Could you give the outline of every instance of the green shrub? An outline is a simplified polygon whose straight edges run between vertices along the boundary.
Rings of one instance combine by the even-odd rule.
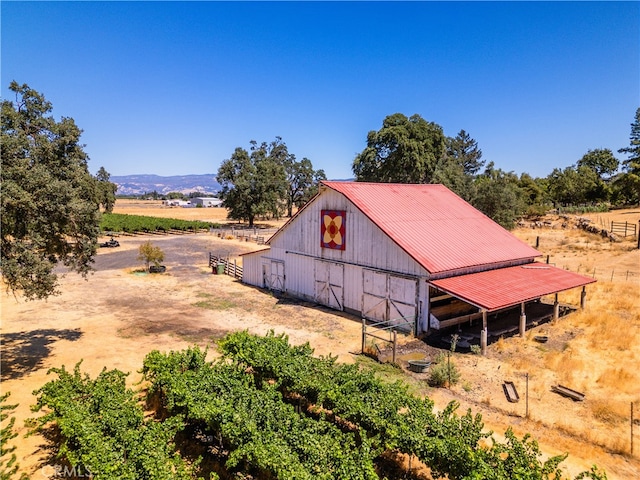
[[[139,247],[139,254],[137,259],[145,262],[147,271],[149,268],[150,263],[152,263],[156,266],[159,266],[164,259],[164,252],[160,248],[155,246],[149,241],[147,241]]]
[[[440,352],[436,358],[436,364],[431,367],[428,382],[430,386],[440,387],[454,385],[459,382],[461,375],[455,364],[450,358],[450,356]]]

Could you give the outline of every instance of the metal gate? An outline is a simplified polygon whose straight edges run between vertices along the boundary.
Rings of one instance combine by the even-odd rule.
[[[395,326],[399,329],[411,331],[415,329],[415,322],[418,312],[418,282],[416,278],[400,276],[373,270],[363,269],[363,299],[362,314],[364,318],[380,322],[386,322]]]
[[[314,277],[315,283],[315,301],[320,304],[328,306],[334,309],[342,311],[344,303],[344,265],[338,263],[316,260]]]

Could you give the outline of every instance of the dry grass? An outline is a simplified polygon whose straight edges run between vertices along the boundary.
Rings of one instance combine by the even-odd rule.
[[[550,352],[545,359],[545,366],[554,372],[559,382],[566,385],[571,386],[575,389],[584,388],[584,379],[581,377],[585,367],[585,362],[581,359],[579,355],[575,355],[571,348],[567,348],[564,352]]]
[[[505,352],[507,349],[507,345],[504,338],[500,337],[492,346],[495,351],[501,353],[501,352]]]
[[[626,423],[626,421],[630,412],[629,405],[625,402],[617,401],[609,399],[597,399],[590,402],[590,410],[595,418],[605,423],[613,425],[622,423]]]
[[[490,345],[490,353],[504,362],[500,371],[503,379],[518,380],[518,372],[529,372],[530,427],[543,431],[546,442],[560,446],[569,438],[573,439],[570,454],[584,458],[595,458],[599,447],[612,454],[624,456],[624,460],[611,461],[607,469],[608,478],[638,478],[638,462],[629,455],[630,444],[629,433],[630,404],[634,402],[636,411],[640,411],[640,347],[640,252],[635,248],[636,242],[630,238],[617,244],[580,230],[542,229],[519,229],[515,234],[532,246],[539,237],[539,250],[550,257],[550,263],[592,277],[595,268],[597,283],[587,286],[586,309],[528,331],[525,339],[507,338]],[[585,402],[574,402],[550,391],[550,386],[558,382],[586,394]],[[478,403],[493,408],[514,409],[497,396],[490,396],[485,393],[478,398]],[[559,294],[560,303],[580,305],[581,288]],[[532,340],[534,335],[548,335],[550,339],[547,344],[539,344]],[[522,397],[524,382],[520,381],[518,388]],[[634,214],[636,224],[640,214],[638,209]]]
[[[608,391],[619,391],[624,393],[633,394],[638,392],[638,386],[640,383],[640,374],[634,364],[620,367],[612,367],[608,368],[597,378],[596,382],[599,386]]]

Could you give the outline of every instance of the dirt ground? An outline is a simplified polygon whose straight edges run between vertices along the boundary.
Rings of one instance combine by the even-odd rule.
[[[226,275],[212,275],[208,264],[208,251],[235,258],[242,253],[263,247],[250,242],[222,239],[211,233],[172,236],[162,235],[119,237],[120,248],[98,250],[94,273],[86,280],[72,273],[61,279],[61,295],[42,301],[27,302],[2,292],[2,392],[11,391],[10,403],[16,403],[17,456],[22,469],[34,478],[51,477],[52,463],[46,464],[46,444],[42,436],[25,437],[24,420],[32,415],[28,407],[36,402],[31,392],[49,380],[47,369],[64,365],[69,369],[82,360],[82,370],[94,376],[104,367],[130,372],[131,385],[138,381],[143,358],[150,350],[178,350],[193,344],[210,345],[227,332],[244,328],[261,335],[272,329],[287,334],[293,344],[309,342],[317,355],[334,354],[342,362],[357,362],[361,346],[360,319],[312,304],[277,297],[243,284]],[[420,391],[432,397],[440,409],[452,400],[482,415],[487,428],[495,431],[497,439],[510,425],[520,437],[529,431],[538,441],[545,455],[571,454],[562,467],[572,476],[596,463],[612,479],[640,478],[640,451],[633,458],[627,453],[630,431],[628,417],[609,422],[593,418],[594,403],[573,401],[550,392],[549,387],[557,379],[548,359],[556,355],[566,363],[567,349],[583,362],[579,367],[595,372],[630,364],[629,371],[639,371],[638,323],[636,277],[614,276],[611,283],[607,270],[639,272],[640,258],[631,241],[607,253],[608,245],[572,232],[552,229],[523,229],[516,233],[527,242],[541,236],[540,251],[572,266],[589,262],[603,269],[605,277],[597,285],[603,292],[620,287],[631,300],[623,308],[630,311],[635,338],[629,349],[600,350],[582,342],[590,327],[581,324],[579,314],[528,332],[526,339],[510,338],[490,346],[488,357],[455,353],[454,359],[462,374],[463,382],[449,389],[428,388],[425,374],[398,371]],[[639,373],[628,373],[623,385],[592,382],[587,378],[574,378],[575,385],[601,388],[592,396],[605,399],[614,394],[623,406],[633,400],[640,411]],[[131,205],[118,201],[116,212],[183,218],[196,212],[199,220],[224,219],[223,209],[160,209],[157,204]],[[165,252],[166,273],[155,275],[142,273],[142,264],[136,258],[139,245],[149,239]],[[435,351],[425,343],[402,337],[398,363],[405,368],[409,359],[435,356]],[[529,372],[529,418],[525,418],[525,402],[507,403],[501,386],[505,380],[514,381],[523,398]],[[543,347],[533,339],[533,334],[547,334],[551,340]],[[636,426],[636,444],[640,443],[640,425]],[[640,210],[629,218],[640,220]]]

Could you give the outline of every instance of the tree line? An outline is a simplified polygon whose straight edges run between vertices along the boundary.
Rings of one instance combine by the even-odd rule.
[[[2,100],[0,194],[2,228],[0,233],[1,273],[8,291],[21,291],[28,299],[44,298],[57,293],[57,276],[53,268],[59,263],[80,274],[88,275],[97,248],[101,211],[111,212],[115,203],[116,185],[110,181],[110,175],[102,166],[94,177],[88,170],[88,157],[80,140],[82,131],[69,116],[57,121],[51,116],[52,106],[43,95],[28,86],[13,81],[9,88],[15,95],[15,101]],[[398,113],[385,117],[381,129],[368,132],[366,148],[353,159],[352,170],[357,181],[411,183],[442,183],[498,223],[510,229],[521,215],[542,213],[560,205],[604,202],[617,205],[640,203],[640,107],[631,126],[630,146],[618,149],[628,157],[621,163],[608,148],[590,150],[572,166],[563,169],[555,168],[546,178],[534,178],[526,173],[520,175],[497,168],[493,162],[486,163],[477,142],[463,129],[454,137],[446,137],[441,126],[416,114],[410,117]],[[300,208],[317,193],[319,182],[327,177],[322,169],[316,170],[308,157],[297,160],[280,136],[269,142],[251,141],[249,149],[239,147],[220,165],[217,176],[229,218],[246,221],[252,226],[256,218],[278,218],[292,215],[295,208]]]
[[[628,154],[628,158],[621,162],[608,147],[589,150],[576,163],[563,169],[555,168],[547,177],[535,178],[527,173],[518,174],[497,168],[493,162],[485,162],[477,142],[463,129],[454,137],[446,137],[442,127],[415,114],[410,117],[397,113],[387,116],[379,130],[368,132],[366,148],[353,159],[352,170],[356,181],[391,183],[437,183],[445,185],[502,226],[512,229],[521,216],[543,214],[551,209],[569,205],[624,205],[640,203],[640,107],[631,126],[630,146],[618,149],[618,153]],[[311,161],[306,157],[298,163],[280,136],[270,143],[251,141],[249,151],[239,146],[218,170],[218,180],[223,188],[220,195],[229,211],[229,218],[246,221],[252,226],[256,217],[279,218],[285,214],[291,217],[294,206],[300,208],[316,193],[319,181],[327,178],[323,170],[314,170]]]
[[[386,117],[380,130],[368,132],[366,148],[354,158],[352,169],[357,181],[405,183],[442,183],[488,216],[507,228],[512,228],[519,217],[529,214],[541,214],[558,206],[605,203],[611,205],[637,204],[640,200],[640,107],[631,126],[630,146],[618,149],[618,153],[628,154],[628,158],[621,163],[610,149],[602,148],[590,150],[573,165],[563,169],[555,168],[547,177],[535,178],[525,172],[520,175],[497,168],[493,162],[485,163],[477,142],[463,129],[454,137],[445,137],[442,127],[416,114],[410,117],[397,113]]]

